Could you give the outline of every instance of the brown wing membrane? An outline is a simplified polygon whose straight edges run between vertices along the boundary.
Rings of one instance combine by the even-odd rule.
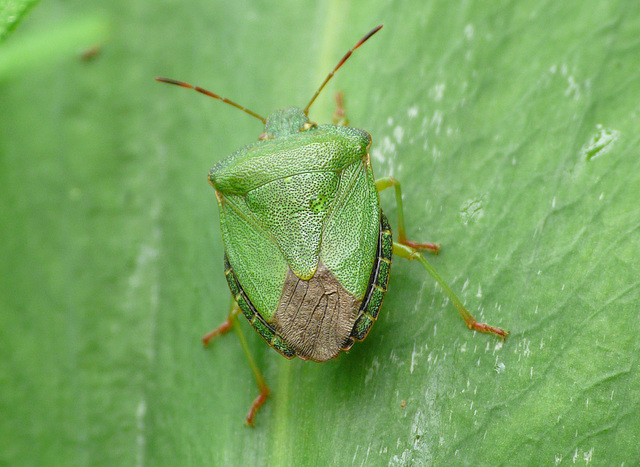
[[[308,281],[300,280],[290,269],[286,279],[280,303],[275,315],[272,325],[287,343],[292,346],[299,357],[321,362],[334,358],[349,342],[351,333],[359,311],[361,301],[345,290],[321,261],[313,278]]]

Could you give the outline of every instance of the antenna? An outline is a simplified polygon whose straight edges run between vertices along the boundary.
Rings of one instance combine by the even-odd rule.
[[[191,89],[218,100],[233,106],[256,118],[260,120],[266,125],[266,119],[254,112],[224,97],[222,97],[212,92],[202,88],[198,86],[191,85],[191,84],[167,78],[157,77],[155,79],[156,81],[179,86],[184,88]]]
[[[309,109],[325,86],[330,80],[334,75],[337,70],[341,67],[352,54],[356,50],[383,27],[383,25],[379,25],[364,36],[353,48],[348,51],[329,74],[314,95],[303,111],[307,116]]]

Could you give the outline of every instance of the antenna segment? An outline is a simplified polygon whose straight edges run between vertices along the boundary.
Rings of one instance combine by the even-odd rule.
[[[233,106],[256,118],[260,120],[266,125],[266,119],[254,112],[224,97],[218,95],[212,92],[197,86],[192,85],[188,83],[175,80],[167,78],[157,77],[155,79],[156,81],[179,86],[184,88],[191,89],[208,96]]]
[[[341,67],[352,54],[356,50],[383,27],[383,25],[379,25],[368,33],[351,49],[345,54],[335,67],[328,75],[324,81],[314,95],[303,111],[307,116],[309,109],[316,99],[320,93],[326,85],[334,75],[337,70]]]

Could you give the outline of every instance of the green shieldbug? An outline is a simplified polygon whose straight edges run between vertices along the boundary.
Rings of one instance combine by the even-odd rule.
[[[275,111],[265,118],[229,100],[197,86],[165,78],[155,80],[189,88],[232,105],[261,120],[266,127],[257,142],[247,145],[213,166],[208,177],[219,204],[221,228],[225,248],[224,261],[226,278],[233,297],[233,305],[226,322],[202,338],[205,345],[214,337],[235,327],[260,390],[246,418],[247,424],[252,424],[255,413],[268,397],[269,390],[249,351],[237,320],[240,310],[269,345],[288,358],[298,357],[319,362],[327,361],[366,337],[377,317],[388,285],[392,254],[420,262],[441,286],[457,308],[469,328],[505,338],[508,333],[500,328],[477,322],[419,251],[424,249],[437,253],[439,245],[413,242],[406,239],[400,184],[391,177],[375,180],[368,151],[372,139],[366,131],[344,125],[314,123],[307,118],[310,107],[327,83],[353,52],[383,27],[378,26],[362,38],[335,66],[304,109],[293,107]],[[398,234],[395,243],[387,219],[380,206],[378,192],[389,187],[395,187],[398,216]],[[338,99],[338,117],[342,110]]]

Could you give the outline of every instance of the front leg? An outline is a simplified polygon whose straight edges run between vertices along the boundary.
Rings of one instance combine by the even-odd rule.
[[[395,187],[395,193],[397,206],[398,228],[397,242],[403,245],[420,250],[424,249],[434,254],[439,253],[440,245],[436,243],[421,243],[412,241],[407,239],[404,222],[404,214],[401,188],[401,184],[394,177],[386,177],[378,180],[374,183],[378,192],[391,187]]]

